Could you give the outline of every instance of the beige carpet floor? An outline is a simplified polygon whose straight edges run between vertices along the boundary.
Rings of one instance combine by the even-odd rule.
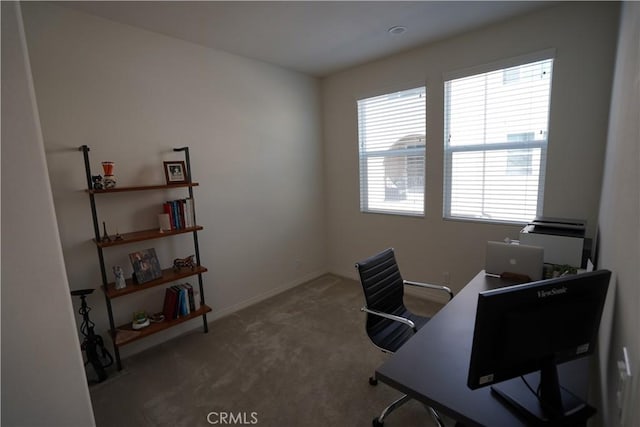
[[[381,382],[376,388],[368,385],[368,377],[389,356],[379,351],[369,342],[364,330],[364,314],[358,310],[364,302],[359,282],[330,275],[326,275],[211,323],[207,335],[199,329],[124,360],[125,369],[102,383],[91,387],[90,391],[97,427],[208,426],[218,424],[272,426],[370,426],[372,420],[388,404],[401,394]],[[385,422],[386,427],[434,426],[430,416],[421,404],[411,401],[390,415]],[[407,305],[417,313],[432,315],[440,308],[439,304],[407,295]]]

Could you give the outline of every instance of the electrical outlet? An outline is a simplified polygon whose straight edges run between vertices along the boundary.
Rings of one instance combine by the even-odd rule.
[[[447,286],[450,284],[450,274],[448,271],[444,271],[446,272],[443,272],[443,284]]]
[[[618,385],[616,395],[618,414],[618,420],[621,426],[624,426],[627,415],[631,405],[631,391],[632,373],[627,348],[623,346],[622,351],[622,360],[617,360],[618,374],[619,372]]]

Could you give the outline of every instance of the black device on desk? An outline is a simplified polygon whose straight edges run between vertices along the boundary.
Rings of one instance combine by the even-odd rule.
[[[571,425],[582,423],[596,410],[559,385],[556,365],[593,354],[611,273],[605,269],[593,272],[539,281],[480,292],[478,296],[472,351],[467,385],[471,390],[497,383],[492,389],[498,396],[521,412],[528,424],[541,425]],[[540,370],[539,387],[534,382],[538,374],[529,375],[529,382],[524,378],[515,378]]]

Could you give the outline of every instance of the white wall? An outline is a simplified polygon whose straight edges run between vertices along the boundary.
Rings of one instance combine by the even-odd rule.
[[[3,425],[20,412],[32,397],[51,403],[55,408],[41,404],[32,417],[68,409],[71,401],[84,403],[59,415],[65,425],[93,424],[75,337],[65,344],[65,333],[75,330],[67,296],[67,280],[55,242],[58,227],[70,288],[98,287],[100,281],[83,171],[78,145],[90,144],[94,172],[102,160],[114,160],[120,185],[162,183],[161,160],[172,158],[171,146],[191,146],[199,220],[206,230],[200,234],[203,264],[211,269],[205,276],[206,300],[219,316],[325,271],[325,247],[329,247],[328,270],[353,277],[353,262],[385,246],[396,246],[406,277],[441,283],[443,271],[450,271],[454,289],[459,289],[482,265],[484,240],[517,236],[518,227],[442,221],[442,73],[551,47],[556,48],[545,209],[547,215],[588,218],[593,236],[600,206],[603,265],[618,270],[617,310],[614,315],[611,359],[617,358],[620,345],[628,344],[638,367],[637,313],[638,297],[637,241],[620,238],[628,229],[638,230],[638,205],[620,182],[637,179],[637,166],[619,169],[618,164],[638,160],[637,145],[636,109],[623,114],[630,98],[631,77],[618,65],[602,204],[599,199],[617,21],[616,4],[586,3],[562,5],[334,75],[323,81],[324,153],[320,144],[318,89],[313,79],[264,64],[68,10],[55,5],[26,3],[23,8],[55,210],[38,204],[50,200],[44,162],[32,115],[15,112],[27,121],[12,134],[5,115],[26,105],[13,102],[11,111],[3,104],[23,86],[5,85],[5,67],[22,64],[5,58],[17,46],[3,1],[2,246]],[[356,98],[426,83],[429,91],[428,106],[427,215],[424,219],[362,214],[358,210]],[[111,232],[154,226],[158,203],[174,194],[138,194],[100,198],[99,205]],[[162,299],[161,290],[140,293],[114,305],[118,322],[125,322],[135,308],[157,309]],[[632,63],[638,24],[637,6],[626,5],[621,42],[624,63]],[[188,237],[131,246],[131,250],[155,246],[164,262],[190,252]],[[46,297],[47,319],[23,329],[11,329],[13,322],[34,322],[28,312],[5,302],[20,299],[39,302]],[[126,349],[124,356],[201,324],[196,321]],[[106,336],[106,315],[102,299],[96,294],[90,300],[99,331]],[[38,270],[18,269],[33,249],[47,251]],[[50,395],[54,385],[34,391],[33,385],[60,382],[59,373],[66,379],[66,394]],[[120,264],[129,268],[125,250],[108,253],[108,265]],[[27,355],[48,351],[49,363],[60,363],[54,370]],[[604,397],[611,398],[615,384],[605,380]],[[28,221],[32,232],[25,235],[18,225]],[[47,325],[56,326],[56,344],[47,342],[53,335]],[[8,181],[5,176],[28,177],[26,182]],[[323,193],[327,206],[326,246]],[[64,354],[63,361],[49,355],[52,351]],[[322,155],[326,164],[323,190]],[[638,408],[632,425],[638,424]],[[12,386],[17,394],[7,395]]]
[[[328,209],[329,267],[331,272],[354,277],[353,263],[388,246],[395,246],[403,273],[407,278],[442,283],[444,271],[450,272],[452,288],[458,290],[483,267],[485,242],[490,239],[517,238],[520,227],[442,220],[443,148],[443,73],[488,63],[550,48],[556,48],[551,105],[548,158],[544,204],[544,215],[588,219],[589,235],[593,237],[597,218],[617,25],[618,5],[609,3],[573,3],[569,2],[486,28],[332,75],[322,81],[325,146],[325,177]],[[427,83],[427,130],[426,215],[424,219],[374,214],[359,213],[358,145],[356,99],[417,86]]]
[[[62,253],[33,90],[20,9],[16,2],[2,2],[2,148],[1,153],[2,189],[2,301],[1,305],[2,343],[2,426],[86,426],[95,425],[82,361]]]
[[[214,309],[210,320],[325,272],[325,249],[318,83],[315,79],[257,61],[247,59],[45,3],[25,3],[25,24],[60,234],[71,288],[99,287],[100,278],[88,200],[80,145],[89,144],[93,172],[100,172],[99,165],[102,160],[115,161],[115,173],[121,186],[164,183],[162,160],[182,158],[172,153],[172,147],[190,146],[194,179],[202,184],[194,189],[199,223],[205,227],[199,235],[202,264],[210,269],[204,276],[206,302]],[[156,227],[162,201],[187,195],[179,192],[110,194],[98,199],[99,216],[111,233]],[[113,264],[122,265],[127,275],[132,271],[126,254],[154,246],[164,267],[168,267],[173,258],[193,253],[190,235],[105,250],[109,280]],[[128,322],[134,309],[162,310],[163,286],[113,301],[116,324]],[[187,329],[201,327],[201,322],[194,320],[182,326],[123,348],[124,356],[164,340]],[[102,296],[96,292],[89,301],[94,309],[98,331],[106,338],[107,318]]]
[[[600,210],[599,235],[599,267],[614,271],[614,286],[610,289],[608,305],[609,310],[601,327],[601,343],[604,348],[600,356],[604,425],[632,427],[640,425],[640,380],[640,314],[640,127],[638,123],[640,112],[640,3],[628,2],[623,5],[615,73]],[[618,386],[617,360],[622,360],[622,345],[628,348],[634,379],[626,417],[621,425],[618,416],[616,397]]]

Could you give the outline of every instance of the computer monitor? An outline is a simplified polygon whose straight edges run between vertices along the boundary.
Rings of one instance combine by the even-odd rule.
[[[605,269],[592,272],[567,276],[495,289],[479,293],[468,380],[468,386],[472,389],[493,385],[492,390],[496,395],[526,418],[529,424],[552,424],[563,420],[580,419],[584,420],[594,414],[595,410],[565,388],[560,387],[556,365],[592,354],[595,348],[600,321],[611,273]],[[529,381],[523,376],[540,370],[538,385],[537,374],[529,375]]]

